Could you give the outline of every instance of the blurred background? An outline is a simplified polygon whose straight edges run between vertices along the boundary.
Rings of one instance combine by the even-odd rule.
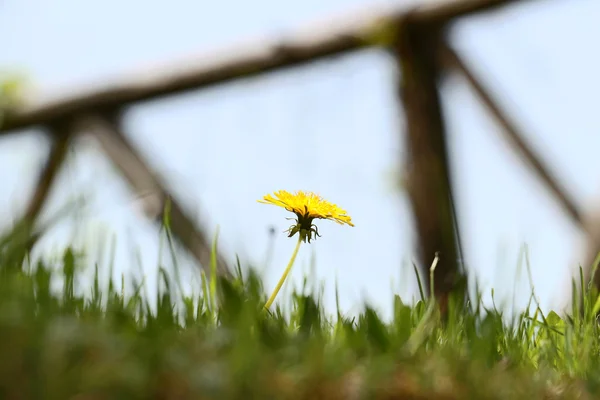
[[[226,256],[263,271],[268,292],[278,281],[296,242],[281,232],[290,225],[285,211],[255,202],[265,194],[279,189],[315,191],[348,211],[357,227],[350,228],[325,221],[317,223],[322,237],[301,249],[290,281],[299,286],[307,273],[324,287],[325,308],[334,311],[336,281],[343,311],[355,312],[366,300],[389,316],[393,292],[408,300],[418,295],[412,262],[415,257],[413,221],[400,178],[404,160],[403,119],[396,93],[397,73],[393,58],[382,50],[374,49],[347,54],[293,69],[284,70],[130,107],[125,115],[125,129],[133,142],[168,182],[169,187],[212,238],[219,226],[219,246]],[[0,4],[0,70],[15,71],[28,77],[28,95],[40,100],[103,85],[124,73],[171,62],[255,37],[274,38],[308,22],[356,9],[399,3],[364,0],[241,1],[151,1],[3,0]],[[452,44],[516,120],[524,133],[586,213],[600,207],[597,151],[600,147],[598,104],[600,57],[598,50],[600,4],[595,0],[534,0],[460,21],[451,32]],[[460,77],[451,77],[443,87],[442,98],[466,267],[476,277],[488,301],[493,287],[497,301],[525,306],[531,293],[525,268],[519,269],[520,250],[527,244],[532,277],[543,309],[562,307],[569,296],[571,274],[586,260],[584,236],[563,214],[538,181],[497,133],[499,129]],[[134,193],[92,142],[76,139],[41,219],[47,218],[72,198],[85,193],[87,205],[52,229],[34,250],[49,259],[71,242],[88,252],[89,265],[107,266],[111,258],[110,242],[115,238],[114,275],[145,275],[149,294],[155,291],[158,260],[171,264],[155,226],[143,214],[138,194]],[[49,143],[40,131],[30,130],[0,138],[0,222],[4,230],[22,213],[33,190],[39,169],[46,160]],[[182,253],[178,261],[189,291],[199,275],[190,258]]]

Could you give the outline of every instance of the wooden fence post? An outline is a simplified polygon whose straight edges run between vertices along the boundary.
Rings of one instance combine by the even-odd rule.
[[[438,90],[438,82],[440,75],[436,51],[442,38],[442,26],[413,22],[408,18],[400,26],[396,45],[394,49],[400,71],[399,96],[402,102],[407,128],[404,134],[407,148],[406,173],[406,188],[414,216],[415,227],[418,237],[418,256],[425,280],[429,283],[429,269],[437,253],[440,259],[434,271],[434,293],[444,314],[447,308],[448,298],[459,277],[459,250],[455,221],[447,151],[446,134],[442,114]]]

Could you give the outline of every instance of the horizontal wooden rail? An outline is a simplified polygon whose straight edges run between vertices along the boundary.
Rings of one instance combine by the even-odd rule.
[[[36,125],[41,125],[80,113],[104,111],[110,111],[132,103],[140,102],[221,83],[283,68],[298,65],[341,53],[376,46],[387,46],[394,39],[397,25],[407,18],[413,22],[438,24],[450,21],[458,17],[489,10],[499,6],[526,0],[447,0],[415,7],[406,5],[390,7],[374,12],[363,12],[327,20],[310,26],[279,41],[261,39],[254,42],[240,44],[218,52],[210,52],[192,59],[165,66],[155,71],[144,70],[123,76],[120,80],[97,89],[75,93],[53,100],[27,106],[8,115],[0,129],[0,134]]]

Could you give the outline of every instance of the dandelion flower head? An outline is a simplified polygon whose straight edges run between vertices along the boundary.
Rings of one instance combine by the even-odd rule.
[[[260,203],[276,205],[296,214],[296,224],[291,226],[287,231],[289,233],[288,237],[292,237],[297,233],[301,235],[301,240],[310,242],[314,235],[320,236],[316,227],[313,223],[313,219],[326,219],[334,221],[341,225],[346,224],[350,226],[354,226],[348,213],[336,205],[327,201],[315,193],[302,191],[296,191],[294,194],[284,190],[278,190],[273,195],[269,194],[264,196],[262,200],[258,200]]]

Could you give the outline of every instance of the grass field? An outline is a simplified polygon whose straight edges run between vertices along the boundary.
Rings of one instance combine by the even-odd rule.
[[[384,322],[375,311],[366,307],[359,317],[350,319],[341,314],[326,316],[316,297],[293,292],[289,309],[264,310],[267,297],[259,277],[250,270],[240,267],[234,281],[203,280],[203,290],[197,297],[184,297],[167,271],[159,270],[166,289],[158,294],[156,304],[149,304],[138,284],[133,295],[125,295],[119,282],[101,285],[97,268],[94,282],[81,296],[77,286],[80,262],[76,252],[67,248],[57,266],[30,259],[22,268],[23,244],[13,235],[0,243],[0,399],[420,399],[513,399],[596,398],[600,393],[599,331],[595,313],[597,291],[577,281],[573,310],[582,310],[562,319],[557,314],[525,311],[511,321],[494,308],[486,310],[477,298],[464,303],[457,295],[450,303],[448,323],[442,323],[436,305],[422,292],[423,300],[410,306],[395,296],[392,322]],[[530,310],[536,310],[534,296]],[[60,290],[52,289],[58,281]]]

